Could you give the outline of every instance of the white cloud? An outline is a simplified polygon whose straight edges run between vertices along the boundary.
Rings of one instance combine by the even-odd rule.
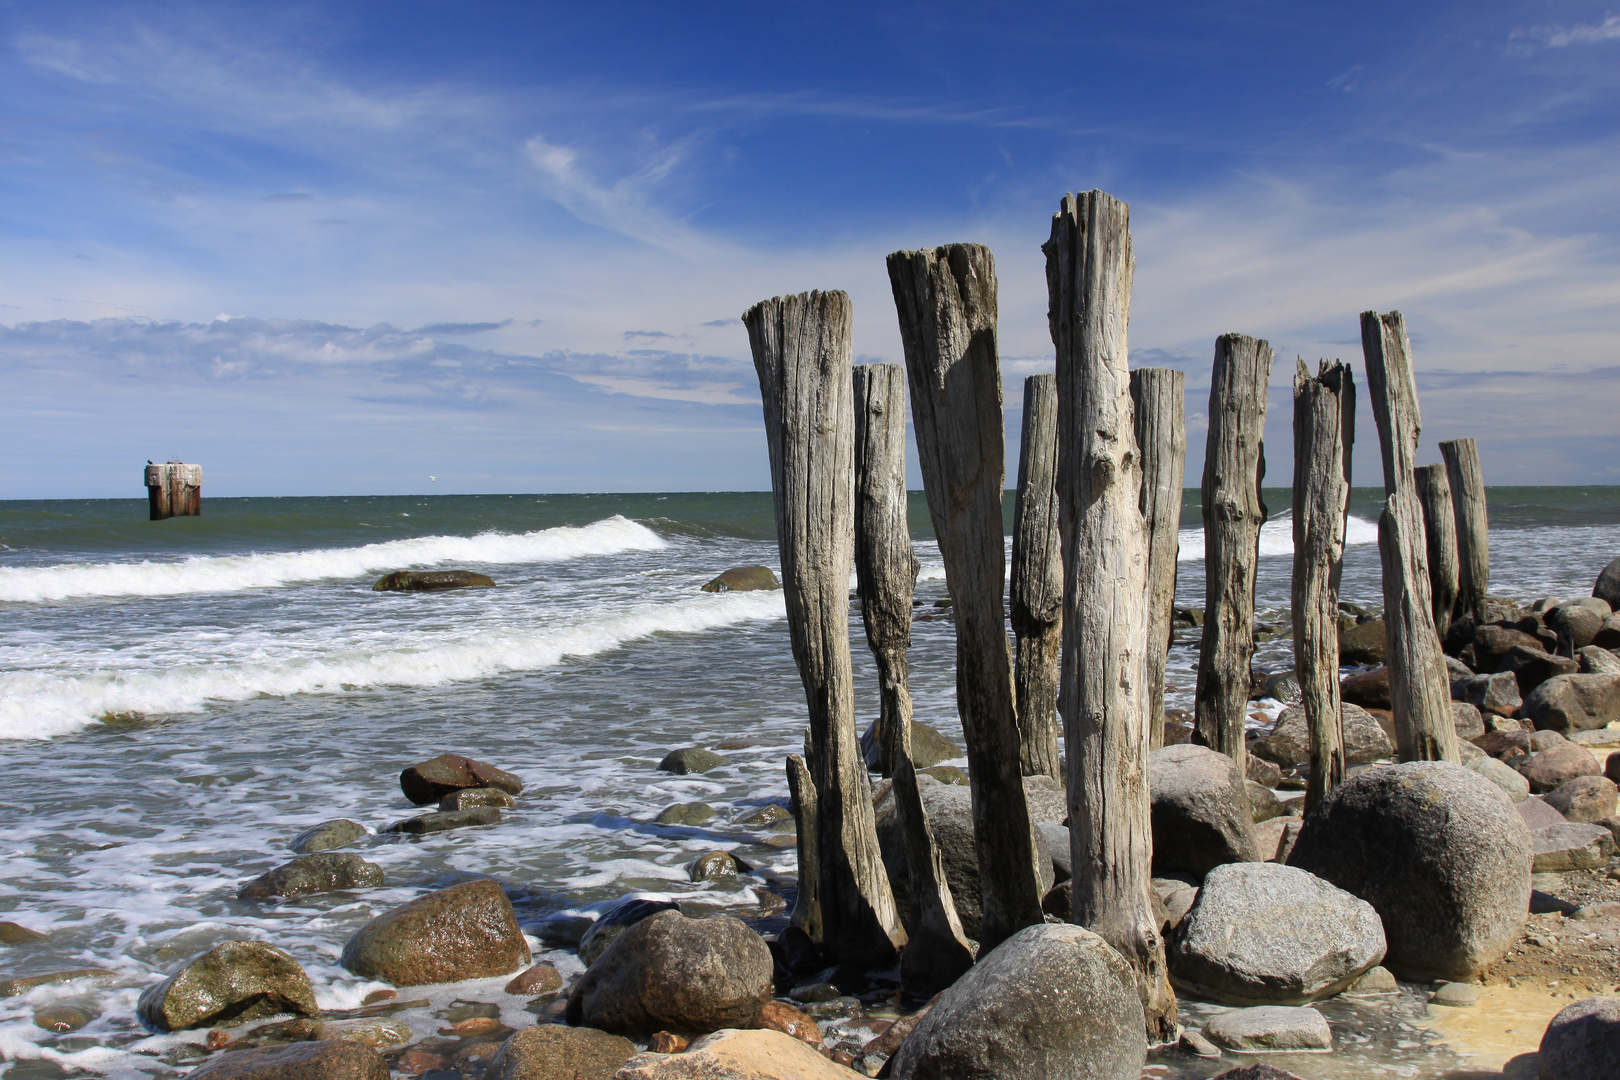
[[[1620,39],[1620,15],[1609,15],[1601,23],[1568,27],[1543,26],[1514,32],[1511,36],[1515,40],[1534,39],[1550,49],[1574,45],[1591,44]]]

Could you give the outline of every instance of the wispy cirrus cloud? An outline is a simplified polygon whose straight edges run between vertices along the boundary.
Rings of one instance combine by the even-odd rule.
[[[1609,15],[1600,23],[1564,27],[1556,26],[1542,26],[1514,31],[1510,37],[1512,41],[1525,44],[1532,43],[1548,48],[1562,48],[1577,45],[1585,45],[1620,40],[1620,15]]]

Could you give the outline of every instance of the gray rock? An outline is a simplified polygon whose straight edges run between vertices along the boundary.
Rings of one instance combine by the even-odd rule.
[[[462,570],[442,571],[396,571],[385,575],[373,585],[373,591],[418,592],[433,592],[465,588],[494,587],[496,583],[488,576],[480,573]]]
[[[703,801],[673,804],[661,811],[655,820],[657,824],[668,825],[698,826],[713,818],[715,814],[713,807]]]
[[[676,902],[641,899],[631,899],[620,903],[602,914],[586,931],[580,941],[578,951],[581,961],[588,966],[605,951],[614,939],[630,927],[643,920],[663,911],[678,910]]]
[[[1501,788],[1460,766],[1441,762],[1411,762],[1367,770],[1335,788],[1308,814],[1288,861],[1371,903],[1383,920],[1387,946],[1385,967],[1416,979],[1469,979],[1502,954],[1516,935],[1527,913],[1531,851],[1529,830]]]
[[[1381,965],[1369,969],[1344,992],[1347,996],[1379,996],[1399,992],[1399,985],[1393,973]]]
[[[1561,641],[1565,639],[1570,641],[1573,649],[1578,649],[1591,645],[1607,616],[1577,603],[1559,605],[1545,613],[1545,624],[1560,635]]]
[[[313,1016],[319,1013],[307,974],[289,954],[266,943],[235,941],[222,944],[190,960],[163,981],[147,988],[138,998],[137,1013],[150,1027],[163,1032],[215,1026],[227,1026],[283,1013]]]
[[[699,748],[682,748],[671,752],[662,759],[658,766],[659,770],[679,775],[686,775],[694,773],[705,773],[729,764],[729,760],[718,754]]]
[[[1493,783],[1503,791],[1511,801],[1517,803],[1525,799],[1530,793],[1529,781],[1518,772],[1498,759],[1487,756],[1482,757],[1469,763],[1467,767]]]
[[[448,812],[465,810],[481,807],[491,807],[499,809],[516,807],[516,800],[511,794],[494,787],[479,787],[462,789],[448,793],[439,800],[438,810]]]
[[[1482,736],[1485,732],[1484,720],[1480,709],[1470,703],[1453,701],[1451,705],[1454,726],[1459,739],[1466,741]]]
[[[1479,987],[1468,982],[1445,982],[1436,989],[1430,1000],[1432,1004],[1455,1008],[1471,1007],[1478,1004],[1482,997],[1482,993]]]
[[[1101,937],[1068,923],[1028,926],[1000,944],[943,993],[891,1060],[895,1080],[1026,1080],[1138,1080],[1148,1050],[1142,1004],[1131,968]]]
[[[1545,827],[1532,832],[1533,872],[1538,873],[1550,872],[1555,873],[1592,869],[1603,866],[1614,852],[1615,846],[1613,835],[1607,827],[1601,825],[1566,822]]]
[[[1233,760],[1209,748],[1186,744],[1155,750],[1149,755],[1154,876],[1162,876],[1168,871],[1185,871],[1200,877],[1216,866],[1233,862],[1258,862],[1261,857],[1255,843],[1252,814],[1242,776]]]
[[[461,828],[499,824],[502,816],[500,810],[491,806],[477,806],[469,809],[445,812],[435,812],[397,822],[387,827],[383,832],[413,835],[424,835],[448,831]]]
[[[1200,885],[1186,876],[1173,876],[1151,878],[1151,885],[1165,910],[1166,924],[1172,927],[1178,925],[1196,901]]]
[[[704,592],[751,591],[766,590],[781,590],[781,585],[769,567],[758,565],[730,568],[701,587]]]
[[[335,819],[310,827],[297,834],[289,844],[290,849],[296,854],[310,854],[352,845],[369,836],[368,830],[361,823],[348,819]]]
[[[1369,665],[1384,663],[1386,650],[1386,629],[1384,621],[1380,618],[1359,623],[1349,629],[1341,629],[1339,633],[1340,664]]]
[[[1603,776],[1582,776],[1567,782],[1545,796],[1545,802],[1570,822],[1594,823],[1616,816],[1617,808],[1617,787],[1614,782]]]
[[[275,897],[291,898],[310,894],[355,889],[381,887],[385,882],[382,868],[352,853],[318,853],[303,856],[275,868],[246,884],[237,892],[238,899],[253,900]]]
[[[1540,1080],[1595,1080],[1620,1076],[1620,997],[1594,997],[1575,1002],[1561,1011],[1550,1021],[1541,1041],[1537,1057]],[[1604,572],[1615,571],[1616,579],[1620,578],[1620,559]],[[1616,580],[1614,590],[1620,590],[1620,581]]]
[[[1613,614],[1606,618],[1593,640],[1591,647],[1595,647],[1610,651],[1612,656],[1615,650],[1620,650],[1620,614]]]
[[[616,1075],[615,1080],[845,1080],[858,1075],[873,1075],[877,1069],[858,1074],[823,1055],[821,1050],[783,1031],[772,1029],[737,1030],[727,1029],[702,1037],[675,1055],[646,1052],[631,1059]],[[876,1067],[882,1066],[884,1055],[874,1053]]]
[[[1528,829],[1533,833],[1539,829],[1554,825],[1564,824],[1568,821],[1539,796],[1529,796],[1514,805]]]
[[[1274,763],[1258,757],[1251,753],[1247,753],[1245,772],[1246,779],[1260,784],[1268,788],[1275,789],[1281,781],[1281,769]]]
[[[1302,692],[1296,673],[1291,670],[1272,672],[1265,679],[1262,686],[1262,696],[1292,705],[1301,702]]]
[[[1605,619],[1615,614],[1615,608],[1606,601],[1598,597],[1593,596],[1570,601],[1570,603],[1586,607]]]
[[[1255,744],[1253,753],[1287,769],[1307,763],[1309,759],[1309,737],[1304,707],[1290,707],[1282,712],[1269,735]],[[1395,749],[1391,739],[1374,717],[1362,707],[1346,702],[1341,705],[1347,764],[1362,764],[1393,757]]]
[[[1600,728],[1620,718],[1620,674],[1557,674],[1543,682],[1524,699],[1523,712],[1538,728],[1555,730],[1568,734],[1575,731]]]
[[[925,723],[913,720],[911,725],[912,759],[915,768],[920,769],[932,767],[964,756],[964,752],[948,738]],[[867,767],[874,770],[878,768],[880,761],[874,721],[860,737],[860,746]]]
[[[542,1023],[522,1029],[506,1040],[483,1074],[483,1080],[611,1080],[622,1066],[637,1054],[634,1044],[622,1037],[594,1029]]]
[[[1230,1050],[1247,1053],[1322,1050],[1332,1050],[1331,1028],[1321,1013],[1311,1007],[1261,1006],[1234,1010],[1214,1018],[1205,1025],[1204,1032],[1216,1044]]]
[[[1186,1053],[1201,1057],[1216,1058],[1221,1057],[1221,1050],[1205,1037],[1199,1029],[1187,1028],[1182,1033],[1177,1042],[1177,1048]]]
[[[1604,674],[1611,675],[1620,674],[1620,656],[1609,649],[1595,645],[1590,645],[1577,651],[1577,660],[1582,674]],[[1620,620],[1620,616],[1612,616],[1610,621]]]
[[[498,884],[485,878],[431,892],[370,920],[348,939],[340,961],[352,973],[404,987],[507,975],[528,964],[532,957],[510,901]]]
[[[720,851],[713,851],[695,860],[688,868],[689,879],[694,882],[735,880],[741,868],[739,861],[728,852]]]
[[[1384,933],[1378,914],[1370,904],[1298,868],[1272,863],[1239,863],[1215,868],[1206,876],[1196,902],[1182,924],[1168,957],[1171,980],[1197,997],[1227,1004],[1304,1004],[1337,994],[1384,958]]]
[[[1070,833],[1066,826],[1046,821],[1035,821],[1034,826],[1035,831],[1040,834],[1052,863],[1054,884],[1069,880],[1072,876],[1072,846]]]
[[[1496,673],[1476,675],[1466,679],[1454,680],[1451,684],[1451,692],[1454,699],[1474,706],[1482,711],[1504,716],[1510,715],[1523,705],[1517,680],[1511,672]]]
[[[1534,793],[1541,794],[1553,791],[1565,783],[1580,776],[1599,775],[1603,772],[1596,758],[1584,746],[1565,740],[1545,745],[1533,753],[1511,759],[1508,764],[1523,775]]]
[[[663,911],[640,921],[618,936],[575,984],[569,995],[565,1017],[569,1024],[590,1026],[614,1033],[643,1037],[664,1029],[687,1035],[745,1026],[771,998],[774,962],[764,940],[740,920],[723,915],[691,920],[678,911]]]
[[[1255,824],[1281,816],[1282,808],[1275,791],[1251,780],[1245,782],[1245,789],[1252,815],[1252,819]]]
[[[267,1046],[227,1052],[208,1061],[186,1074],[189,1080],[388,1080],[390,1073],[387,1063],[376,1051],[356,1041],[328,1040]]]

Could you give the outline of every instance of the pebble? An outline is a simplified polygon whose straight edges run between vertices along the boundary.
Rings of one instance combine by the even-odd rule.
[[[75,1006],[59,1005],[42,1007],[34,1012],[33,1019],[35,1026],[59,1034],[78,1030],[91,1022],[96,1017],[86,1010]]]
[[[1431,998],[1432,1004],[1455,1008],[1470,1007],[1478,1004],[1482,997],[1482,992],[1478,986],[1461,982],[1445,982],[1438,987]]]

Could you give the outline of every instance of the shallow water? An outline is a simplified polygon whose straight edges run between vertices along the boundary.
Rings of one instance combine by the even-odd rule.
[[[51,934],[49,942],[0,950],[0,970],[9,976],[93,966],[114,973],[108,984],[47,987],[0,1003],[0,1070],[15,1078],[45,1063],[118,1077],[171,1074],[155,1057],[187,1037],[149,1037],[133,1021],[134,996],[173,964],[228,937],[262,938],[289,950],[313,975],[323,1007],[352,1007],[371,988],[336,966],[343,940],[370,916],[462,874],[490,874],[507,883],[537,950],[579,915],[637,893],[747,905],[752,887],[790,889],[795,854],[762,845],[768,834],[726,825],[760,802],[785,799],[782,760],[802,743],[803,696],[788,648],[780,594],[702,594],[697,587],[728,565],[777,562],[767,494],[208,501],[203,519],[146,523],[141,502],[0,504],[0,807],[5,813],[0,915]],[[414,812],[398,792],[399,769],[445,749],[470,753],[519,774],[528,790],[501,824],[405,842],[376,836],[362,851],[389,874],[385,889],[260,906],[233,899],[240,883],[287,859],[286,840],[315,821],[347,815],[377,830]],[[1599,568],[1620,549],[1620,508],[1608,519],[1493,527],[1493,593],[1585,595]],[[912,680],[918,715],[960,740],[954,709],[953,628],[946,618],[915,624]],[[370,583],[385,570],[411,565],[463,567],[490,573],[500,588],[424,596],[372,593]],[[1257,594],[1261,617],[1283,622],[1289,570],[1285,517],[1268,526]],[[730,740],[752,742],[711,775],[674,778],[655,769],[668,749]],[[1344,599],[1378,605],[1376,545],[1364,518],[1346,557]],[[733,886],[690,886],[684,864],[714,848],[734,850],[761,870]],[[31,1025],[32,1009],[57,999],[84,1003],[101,1014],[86,1030],[61,1039]],[[1305,1074],[1326,1077],[1327,1062],[1400,1064],[1395,1028],[1386,1041],[1347,1042]],[[664,805],[696,798],[721,811],[706,828],[666,828],[649,823]],[[1190,707],[1197,648],[1189,638],[1172,651],[1169,704]],[[944,595],[943,571],[923,520],[917,527],[925,613]],[[1178,603],[1203,605],[1197,532],[1184,531]],[[851,621],[859,701],[866,716],[876,712],[876,689],[857,616]],[[1263,644],[1256,667],[1291,666],[1287,639]],[[447,989],[436,1001],[496,987]]]

